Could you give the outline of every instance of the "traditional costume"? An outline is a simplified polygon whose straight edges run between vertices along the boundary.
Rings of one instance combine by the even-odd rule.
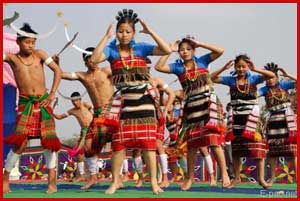
[[[195,68],[186,71],[184,64],[181,60],[177,60],[175,63],[169,64],[170,72],[175,74],[178,76],[185,94],[185,102],[183,118],[183,130],[187,138],[188,148],[195,148],[213,145],[220,145],[224,140],[223,134],[225,129],[223,121],[223,115],[222,106],[216,95],[212,91],[210,83],[209,73],[207,69],[208,65],[211,61],[210,54],[207,54],[198,58],[194,57],[193,59],[195,63]]]
[[[96,154],[100,153],[102,149],[107,142],[111,142],[111,132],[107,127],[102,125],[103,119],[105,115],[107,112],[108,105],[105,105],[105,106],[97,108],[94,108],[94,114],[93,119],[89,126],[86,136],[86,139],[92,139],[92,152],[94,152],[89,154]]]
[[[39,138],[41,139],[41,144],[44,149],[48,149],[54,152],[58,151],[62,145],[56,135],[55,127],[55,123],[52,114],[53,112],[51,106],[43,107],[40,106],[40,102],[44,100],[48,97],[47,93],[43,95],[30,95],[20,94],[19,98],[18,109],[18,113],[16,122],[16,128],[15,132],[4,139],[5,143],[13,145],[17,147],[20,147],[26,139],[30,139]]]
[[[56,167],[57,163],[57,151],[61,148],[61,144],[59,140],[56,135],[55,128],[55,123],[52,115],[53,113],[51,106],[44,107],[40,107],[40,103],[48,97],[48,92],[43,95],[30,95],[20,94],[19,99],[17,120],[15,133],[8,136],[4,139],[5,143],[13,145],[18,148],[28,139],[40,138],[42,147],[44,148],[44,154],[46,161],[46,168],[51,169]],[[6,171],[10,172],[14,166],[16,162],[20,158],[20,154],[17,154],[12,151],[10,151],[7,157],[5,168]]]
[[[156,150],[157,117],[156,105],[155,103],[158,99],[153,92],[154,89],[150,83],[150,77],[149,70],[145,61],[145,59],[148,55],[152,55],[154,46],[146,43],[136,43],[131,40],[130,47],[130,57],[121,57],[118,47],[116,45],[116,41],[114,41],[104,49],[104,53],[111,66],[113,83],[120,92],[123,102],[120,118],[120,125],[119,130],[112,135],[112,147],[113,151],[119,151],[125,148],[139,149],[152,150]]]
[[[266,86],[262,87],[259,91],[259,95],[265,97],[266,107],[266,112],[264,115],[264,134],[266,135],[269,148],[268,156],[272,157],[287,156],[297,156],[297,125],[295,116],[293,111],[291,107],[288,90],[294,88],[295,88],[295,82],[291,81],[280,81],[273,87]]]
[[[226,141],[231,141],[232,147],[232,155],[238,157],[266,158],[266,151],[267,147],[264,139],[261,133],[260,124],[260,119],[259,108],[257,98],[257,89],[256,85],[264,81],[262,75],[252,75],[249,71],[246,74],[247,79],[247,83],[244,85],[237,85],[237,78],[233,76],[225,76],[221,77],[221,83],[230,87],[231,102],[231,109],[229,110],[228,127],[226,135]]]

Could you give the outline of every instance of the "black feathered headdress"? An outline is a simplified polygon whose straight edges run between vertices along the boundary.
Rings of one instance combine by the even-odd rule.
[[[118,16],[117,14],[116,19],[119,23],[119,21],[128,19],[134,23],[134,24],[138,22],[139,21],[138,14],[136,13],[131,9],[123,9],[122,11],[118,11]]]
[[[273,62],[269,62],[271,63],[267,63],[264,67],[265,69],[271,71],[272,72],[277,76],[278,76],[277,71],[278,73],[278,65]]]

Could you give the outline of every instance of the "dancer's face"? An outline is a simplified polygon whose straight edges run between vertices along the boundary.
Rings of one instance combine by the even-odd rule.
[[[119,41],[121,45],[128,45],[131,41],[132,40],[133,40],[135,32],[134,33],[134,28],[133,30],[132,24],[128,23],[124,23],[122,24],[118,27],[116,35],[118,40]]]
[[[273,78],[269,78],[271,79],[266,80],[266,84],[270,87],[272,87],[276,85],[278,81],[278,79],[276,76]]]
[[[183,59],[184,61],[188,61],[192,59],[194,55],[195,51],[189,43],[182,43],[179,48],[178,51],[179,54],[182,60]]]
[[[20,52],[22,52],[24,54],[28,55],[32,54],[35,48],[36,40],[35,38],[25,38],[23,39],[17,40],[17,44],[18,44],[20,48]]]
[[[85,61],[85,65],[86,65],[88,69],[93,70],[97,69],[97,65],[95,63],[91,62],[91,60],[89,56]]]
[[[81,103],[81,99],[76,99],[78,100],[72,100],[72,103],[74,107],[78,109],[79,107],[80,109]]]
[[[249,72],[249,67],[247,62],[244,60],[242,59],[238,61],[235,65],[235,69],[238,76],[239,77],[246,77],[246,74],[248,70]]]

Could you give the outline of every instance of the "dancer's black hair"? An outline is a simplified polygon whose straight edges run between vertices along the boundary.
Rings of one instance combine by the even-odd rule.
[[[82,56],[83,56],[83,60],[85,61],[90,57],[92,56],[86,53],[83,53]],[[93,52],[95,48],[93,47],[89,47],[85,49],[85,51],[92,52]]]
[[[81,96],[79,92],[73,92],[70,97],[80,97]]]
[[[178,47],[178,52],[180,48],[183,43],[187,43],[195,50],[196,47],[195,47],[194,43],[191,42],[191,38],[192,40],[196,39],[192,36],[188,35],[185,37],[179,42]]]
[[[243,61],[250,60],[250,57],[246,54],[241,54],[237,56],[236,57],[234,61],[235,65],[236,64],[241,60],[245,60]]]

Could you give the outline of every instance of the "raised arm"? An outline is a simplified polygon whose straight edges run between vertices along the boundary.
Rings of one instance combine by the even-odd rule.
[[[42,50],[37,50],[37,53],[40,57],[43,63],[44,62],[54,73],[54,75],[51,89],[49,95],[45,100],[41,102],[41,106],[47,107],[54,99],[55,97],[55,94],[59,85],[61,78],[62,71],[60,67],[55,63],[51,57],[48,57],[48,54]]]
[[[155,41],[156,42],[158,46],[154,48],[153,53],[153,55],[166,55],[171,53],[171,50],[168,44],[156,33],[151,29],[148,26],[143,20],[139,20],[143,28],[140,32],[141,33],[149,34]]]
[[[181,101],[183,101],[185,97],[184,95],[184,91],[182,90],[176,90],[175,93],[175,97],[179,99]]]
[[[98,44],[92,54],[91,59],[90,57],[91,62],[95,63],[95,64],[103,62],[106,58],[104,52],[103,52],[106,45],[109,40],[113,35],[113,29],[112,31],[113,25],[114,24],[110,24],[105,35]]]
[[[211,73],[211,80],[215,83],[221,83],[221,78],[219,76],[222,72],[230,68],[234,65],[234,60],[231,60],[224,65],[224,66],[217,70]]]
[[[170,69],[169,64],[168,66],[167,61],[170,56],[171,55],[164,55],[166,56],[161,56],[159,60],[157,62],[155,66],[155,69],[160,72],[166,73],[170,73],[171,72]]]
[[[162,55],[156,64],[155,67],[156,70],[160,72],[166,73],[170,73],[170,69],[168,63],[167,65],[167,61],[170,56],[170,54],[164,56],[163,57]],[[170,47],[172,52],[176,52],[177,50],[178,45],[180,41],[181,40],[178,40],[174,42],[169,44]]]
[[[70,72],[72,73],[66,72],[62,72],[61,77],[61,79],[70,80],[79,80],[80,76],[80,74],[76,72]],[[52,56],[53,61],[58,65],[60,65],[60,60],[59,56],[55,54],[55,55]]]
[[[203,42],[197,41],[193,39],[189,38],[190,41],[195,44],[195,47],[199,47],[210,50],[211,51],[210,56],[211,60],[213,61],[215,60],[223,54],[224,50],[223,48],[219,47],[218,46]]]
[[[251,71],[258,73],[264,76],[264,80],[265,79],[275,78],[276,75],[272,72],[268,70],[260,69],[258,69],[254,63],[250,60],[246,60],[246,61],[248,64]]]
[[[80,73],[78,72],[71,72],[73,73],[69,72],[63,72],[61,77],[63,78],[61,79],[73,81],[74,80],[80,80]]]
[[[277,68],[279,69],[277,70],[282,72],[282,75],[281,76],[289,78],[297,82],[297,77],[294,76],[289,74],[290,73],[288,73],[282,68]]]

